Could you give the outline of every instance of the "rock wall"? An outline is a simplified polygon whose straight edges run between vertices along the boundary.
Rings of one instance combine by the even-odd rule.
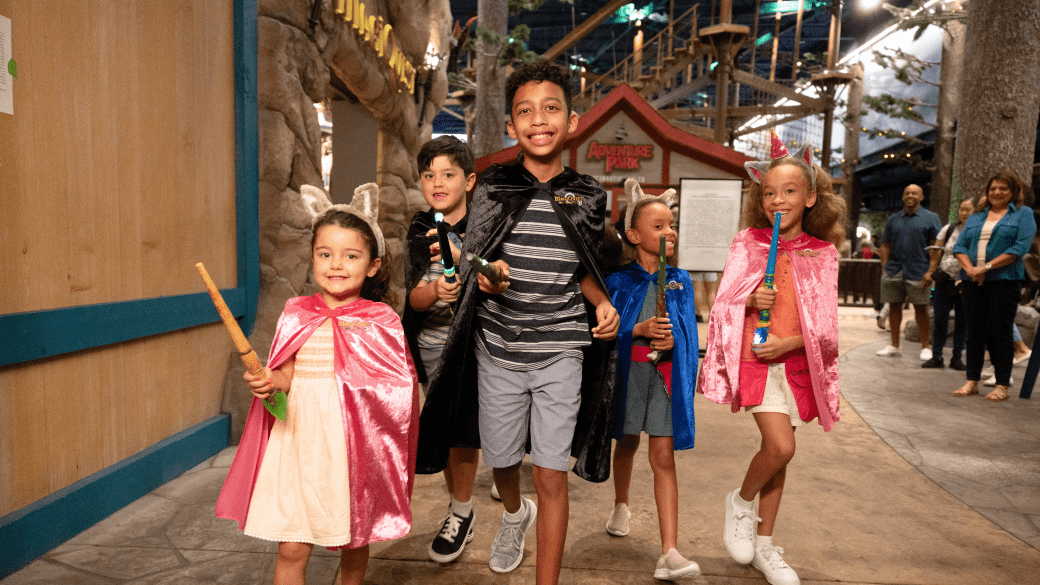
[[[310,226],[313,216],[331,204],[327,197],[315,201],[300,194],[300,185],[308,184],[321,188],[321,136],[313,104],[329,97],[331,70],[370,111],[379,124],[379,176],[360,179],[358,184],[375,180],[380,186],[380,225],[396,268],[398,289],[403,280],[404,240],[412,214],[424,207],[414,162],[419,148],[431,136],[433,119],[447,95],[447,77],[443,69],[430,73],[418,70],[414,95],[392,83],[386,61],[335,11],[337,0],[321,0],[316,26],[312,29],[309,20],[315,0],[260,0],[258,4],[258,89],[260,246],[261,280],[257,315],[250,341],[265,362],[279,316],[288,298],[315,292],[310,274]],[[419,68],[432,40],[440,56],[449,52],[451,18],[449,0],[361,0],[367,13],[391,25],[403,53]],[[233,441],[239,440],[252,397],[242,378],[243,369],[235,353],[229,357],[229,367],[224,386],[223,410],[231,414]],[[349,138],[349,121],[335,120],[334,139]]]

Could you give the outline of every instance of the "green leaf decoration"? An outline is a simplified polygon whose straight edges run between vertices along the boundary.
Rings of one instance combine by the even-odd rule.
[[[13,78],[17,78],[18,74],[17,73],[17,64],[14,59],[10,59],[7,65],[8,71]]]
[[[284,422],[286,420],[287,404],[287,394],[283,391],[278,391],[268,400],[264,400],[263,403],[264,407],[275,417],[279,420]]]

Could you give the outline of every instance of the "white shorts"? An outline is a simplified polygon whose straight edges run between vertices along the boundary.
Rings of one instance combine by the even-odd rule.
[[[786,377],[785,363],[769,364],[763,398],[761,404],[747,407],[746,410],[751,413],[770,412],[785,414],[789,415],[792,426],[797,427],[804,424],[800,417],[795,397]]]

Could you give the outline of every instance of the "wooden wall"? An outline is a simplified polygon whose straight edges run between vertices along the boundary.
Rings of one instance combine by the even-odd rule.
[[[0,315],[199,292],[203,289],[193,264],[203,260],[220,288],[236,287],[234,72],[232,0],[161,0],[153,3],[133,0],[0,0],[0,15],[12,19],[13,58],[18,62],[18,78],[14,80],[14,116],[0,113]],[[17,365],[0,368],[0,517],[217,414],[231,345],[221,325],[212,325]]]

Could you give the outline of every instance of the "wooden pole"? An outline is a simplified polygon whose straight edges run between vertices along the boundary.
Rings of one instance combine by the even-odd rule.
[[[800,61],[800,46],[803,15],[804,0],[799,0],[799,4],[798,8],[794,44],[792,58],[792,70],[791,79],[796,80],[798,69],[798,64]]]

